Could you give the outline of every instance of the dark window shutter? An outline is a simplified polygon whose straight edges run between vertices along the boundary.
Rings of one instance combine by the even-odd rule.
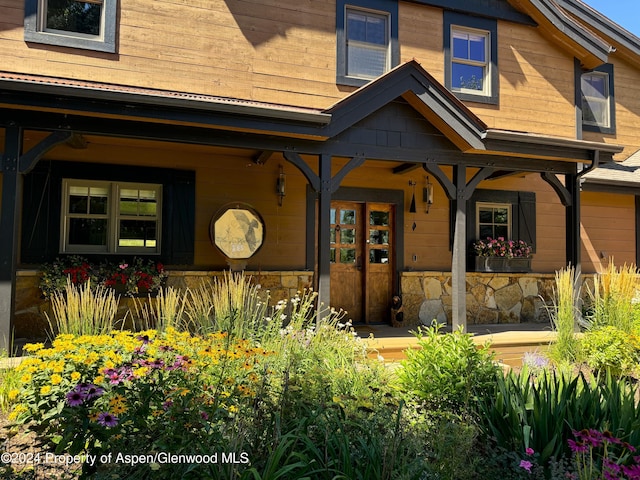
[[[518,231],[513,233],[516,240],[523,240],[533,246],[533,251],[535,254],[536,238],[536,200],[534,192],[518,192]]]
[[[53,260],[59,251],[61,193],[61,186],[60,177],[52,171],[50,162],[41,162],[36,169],[24,178],[23,188],[22,211],[21,246],[20,264],[36,264]]]
[[[182,265],[193,264],[194,260],[195,226],[195,172],[174,172],[173,181],[165,186],[163,198],[164,211],[163,220],[163,231],[162,258],[165,263],[175,265]]]

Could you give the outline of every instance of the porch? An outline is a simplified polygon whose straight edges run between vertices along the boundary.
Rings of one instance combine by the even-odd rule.
[[[549,322],[537,323],[529,322],[515,324],[500,324],[468,325],[467,331],[472,334],[474,342],[479,346],[489,342],[496,355],[496,359],[505,365],[512,367],[522,366],[522,359],[525,353],[544,352],[556,337]],[[405,358],[404,351],[409,348],[417,348],[418,342],[416,338],[412,333],[417,327],[408,327],[396,328],[386,325],[365,325],[356,327],[356,331],[362,338],[373,337],[368,343],[370,350],[370,356],[374,358],[379,355],[387,362],[397,362]],[[450,325],[446,331],[451,331]]]

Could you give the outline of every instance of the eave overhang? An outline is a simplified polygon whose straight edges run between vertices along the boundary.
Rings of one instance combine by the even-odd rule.
[[[623,151],[624,147],[620,145],[574,139],[529,133],[495,129],[488,129],[482,136],[487,152],[509,155],[516,153],[529,158],[538,158],[579,161],[584,163],[591,162],[594,157],[594,152],[597,151],[603,154],[601,161],[606,162],[612,160],[612,156]]]
[[[594,9],[579,0],[555,0],[560,7],[568,12],[581,22],[591,28],[595,28],[615,49],[615,55],[625,59],[634,65],[640,65],[640,38],[609,19]]]
[[[229,130],[321,140],[326,139],[321,132],[322,128],[330,122],[331,116],[319,110],[236,99],[179,92],[73,80],[32,75],[19,75],[7,72],[0,72],[0,106],[11,108],[114,118],[214,128]]]
[[[611,45],[563,11],[554,0],[508,0],[511,5],[530,16],[538,24],[538,28],[547,36],[562,46],[575,57],[579,59],[584,68],[591,69],[608,62],[609,53],[614,49]]]

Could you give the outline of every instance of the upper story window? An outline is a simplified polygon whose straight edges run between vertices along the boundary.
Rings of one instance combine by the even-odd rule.
[[[382,0],[337,0],[337,83],[347,85],[360,86],[382,75],[399,62],[398,29],[398,9],[397,2],[386,2]]]
[[[347,24],[346,45],[347,67],[346,72],[347,76],[372,79],[378,77],[389,69],[389,37],[388,16],[347,8]]]
[[[498,104],[497,38],[497,22],[493,20],[466,16],[461,14],[445,11],[444,20],[445,86],[462,100],[494,104]]]
[[[161,197],[162,189],[161,185],[64,179],[63,184],[63,194],[61,224],[61,251],[65,253],[138,253],[151,254],[160,253],[160,243]]]
[[[25,0],[25,41],[92,50],[110,52],[115,52],[115,32],[117,0],[91,0],[87,1],[69,0]]]
[[[581,111],[582,129],[588,131],[594,131],[602,133],[615,133],[615,110],[613,74],[613,65],[607,64],[588,72],[580,72],[579,77],[579,85],[576,85],[576,89],[580,91],[580,98],[576,100]]]

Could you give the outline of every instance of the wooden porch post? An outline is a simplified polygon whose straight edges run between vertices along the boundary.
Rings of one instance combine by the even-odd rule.
[[[452,258],[452,328],[454,330],[461,328],[466,331],[466,220],[466,201],[465,197],[466,175],[466,167],[462,165],[453,166],[453,179],[455,187],[456,196],[454,200],[455,210],[455,219]]]
[[[578,175],[566,175],[566,187],[572,202],[567,206],[565,211],[566,225],[566,263],[573,266],[578,276],[581,271],[581,246],[580,223],[580,180]]]
[[[331,222],[330,217],[332,185],[331,176],[331,156],[326,154],[321,154],[319,160],[319,167],[320,187],[318,193],[319,203],[318,208],[319,212],[318,229],[318,308],[330,306],[330,226]]]
[[[16,285],[16,269],[18,246],[18,236],[20,217],[20,203],[22,187],[22,176],[19,172],[19,160],[22,149],[22,127],[12,126],[6,128],[4,152],[2,156],[2,194],[0,216],[0,349],[10,354],[15,303]]]
[[[423,166],[424,170],[432,174],[443,188],[449,199],[454,201],[455,209],[454,231],[451,272],[452,276],[452,328],[455,330],[461,327],[464,332],[467,324],[466,309],[466,216],[467,202],[481,181],[487,178],[496,171],[494,167],[482,167],[467,184],[466,179],[466,165],[453,165],[453,181],[449,180],[434,160],[428,160]]]

